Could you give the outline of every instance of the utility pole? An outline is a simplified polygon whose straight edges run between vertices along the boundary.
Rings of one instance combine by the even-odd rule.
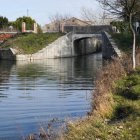
[[[29,10],[27,8],[27,18],[29,15]]]
[[[103,7],[104,11],[103,12],[103,18],[102,16],[103,20],[103,26],[105,23],[106,14],[105,11],[105,4]],[[104,4],[105,2],[105,0],[104,0]]]

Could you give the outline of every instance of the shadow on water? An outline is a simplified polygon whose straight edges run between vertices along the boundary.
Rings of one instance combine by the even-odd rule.
[[[7,83],[9,79],[11,71],[12,68],[15,63],[16,62],[10,61],[0,61],[0,98],[6,98],[7,96],[7,94],[3,94],[3,92],[1,91],[6,90],[9,88],[5,86],[3,86],[3,83]]]
[[[64,82],[67,78],[68,79],[73,76],[73,77],[77,78],[81,76],[81,74],[88,75],[92,77],[96,72],[96,68],[91,71],[88,70],[92,68],[90,67],[99,67],[102,65],[96,62],[97,59],[94,55],[94,58],[91,54],[91,57],[87,56],[73,58],[69,58],[57,59],[40,60],[33,62],[25,62],[27,61],[21,62],[17,62],[17,73],[20,79],[29,78],[34,79],[39,78],[45,75],[47,75],[48,80],[49,79],[57,80],[61,79],[60,80],[64,78]]]

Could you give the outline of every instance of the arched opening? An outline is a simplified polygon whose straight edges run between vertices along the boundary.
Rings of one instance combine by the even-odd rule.
[[[86,54],[86,44],[87,38],[81,38],[74,41],[74,51],[77,56],[84,55]]]
[[[137,33],[140,34],[140,27],[137,27]]]
[[[77,56],[90,54],[95,52],[101,48],[101,40],[99,38],[95,37],[84,37],[86,38],[82,38],[75,40],[73,44],[74,50],[75,55]]]

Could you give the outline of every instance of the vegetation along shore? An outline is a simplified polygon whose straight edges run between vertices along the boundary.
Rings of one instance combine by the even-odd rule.
[[[112,34],[112,36],[119,47],[122,50],[123,56],[122,58],[113,58],[112,60],[106,61],[104,67],[98,72],[96,81],[95,82],[96,89],[93,93],[92,100],[92,108],[91,112],[89,112],[87,117],[74,122],[70,121],[67,126],[66,130],[63,134],[61,133],[59,137],[55,139],[64,140],[126,140],[124,139],[133,140],[139,140],[140,136],[140,96],[140,68],[137,64],[137,68],[134,70],[132,66],[131,51],[132,48],[127,49],[128,47],[127,40],[129,39],[131,46],[132,42],[130,35],[121,33],[123,34]],[[45,139],[54,139],[54,135],[49,135],[45,130],[39,134]],[[139,53],[139,47],[137,47],[137,56]],[[36,138],[32,135],[28,139]],[[137,46],[140,46],[139,40],[137,42]]]
[[[66,2],[62,1],[51,1],[43,2],[30,0],[28,3],[22,1],[15,3],[1,1],[1,13],[11,18],[10,20],[6,17],[0,16],[0,72],[1,76],[0,83],[0,103],[1,108],[0,127],[0,139],[15,140],[21,139],[24,140],[140,140],[140,0],[97,0],[90,2],[90,0],[80,2],[72,0]],[[102,56],[100,54],[100,59],[96,56],[89,58],[86,55],[98,51],[98,46],[102,46]],[[80,57],[75,59],[62,59],[62,58],[82,56],[85,54],[84,59]],[[87,100],[87,91],[92,91],[90,95],[91,99]],[[67,116],[70,116],[71,120],[66,122]],[[104,61],[102,65],[102,58],[109,59]],[[42,121],[39,126],[36,126],[39,121]],[[13,63],[12,60],[17,60],[17,63]],[[28,4],[27,15],[25,12]],[[54,16],[49,14],[56,12]],[[31,17],[28,15],[32,15],[37,21]],[[81,6],[81,17],[79,12]],[[36,22],[40,20],[41,24]],[[93,10],[89,7],[93,6]],[[65,13],[69,10],[69,14]],[[49,16],[47,20],[45,16]],[[94,72],[98,69],[98,73]],[[19,15],[23,16],[17,18]],[[94,78],[94,85],[92,80]],[[63,14],[59,14],[58,11]],[[58,127],[64,127],[59,129]],[[81,116],[84,118],[79,118]]]
[[[140,80],[140,68],[137,63],[137,68],[134,70],[132,67],[132,61],[131,57],[132,55],[131,51],[132,49],[131,45],[132,43],[132,39],[131,34],[121,33],[119,34],[112,34],[112,36],[116,43],[117,43],[123,54],[123,58],[116,58],[106,63],[102,70],[98,73],[97,78],[95,84],[97,89],[93,93],[93,105],[92,110],[87,118],[73,123],[69,123],[67,131],[64,135],[63,139],[68,140],[118,140],[126,140],[124,139],[133,140],[138,140],[140,137]],[[137,46],[136,51],[139,56],[139,48],[140,44],[139,40],[139,36],[137,36]],[[135,61],[139,62],[139,58]]]
[[[31,54],[35,53],[40,50],[44,48],[48,45],[53,42],[64,34],[60,33],[41,33],[37,34],[29,33],[24,33],[26,34],[17,35],[14,37],[9,39],[2,44],[1,44],[0,48],[13,48],[18,50],[18,53],[23,54]]]
[[[128,67],[127,68],[125,63],[120,62],[120,60],[113,60],[110,64],[106,65],[103,70],[99,73],[98,78],[96,82],[96,86],[97,90],[93,93],[93,110],[90,115],[85,120],[81,120],[75,123],[70,123],[68,126],[67,132],[64,136],[64,140],[106,140],[110,139],[114,140],[118,139],[123,140],[127,139],[132,140],[138,140],[140,137],[140,101],[140,67],[139,69],[138,67],[136,71],[131,71]],[[127,66],[129,66],[128,63]]]

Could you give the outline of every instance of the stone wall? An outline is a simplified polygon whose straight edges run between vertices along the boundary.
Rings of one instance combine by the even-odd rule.
[[[112,27],[109,25],[98,25],[94,26],[64,26],[64,32],[69,33],[69,32],[78,33],[83,34],[81,33],[86,34],[95,34],[100,33],[104,31],[109,32],[113,32]]]
[[[0,59],[7,60],[16,60],[16,54],[15,53],[16,51],[10,48],[11,49],[1,49],[0,52]]]
[[[117,56],[121,57],[121,53],[117,46],[114,42],[111,37],[108,33],[104,32],[103,34],[102,32],[102,42],[101,40],[99,36],[100,35],[95,35],[92,37],[82,38],[78,38],[74,40],[73,39],[72,34],[70,33],[57,39],[57,40],[47,46],[41,50],[34,54],[22,55],[23,54],[19,55],[17,54],[17,50],[13,49],[1,49],[0,52],[0,59],[15,60],[30,61],[46,59],[51,58],[55,58],[70,57],[88,54],[92,53],[97,51],[101,45],[101,41],[102,43],[102,49],[103,57],[106,58],[110,58],[113,56]]]
[[[0,57],[1,59],[14,60],[29,61],[45,59],[52,58],[72,57],[74,56],[83,55],[91,53],[96,52],[96,48],[98,44],[98,39],[96,37],[90,38],[85,39],[85,38],[75,41],[77,40],[72,40],[72,34],[68,34],[59,38],[55,41],[47,46],[41,50],[34,54],[23,55],[23,54],[18,55],[16,50],[9,48],[11,49],[3,50],[5,49],[0,50]],[[75,43],[76,42],[78,43]]]
[[[90,54],[96,52],[100,47],[101,49],[101,40],[95,37],[91,37],[93,38],[85,38],[77,40],[74,41],[74,50],[75,56],[82,55]]]
[[[41,50],[34,54],[28,54],[26,55],[22,54],[18,55],[17,52],[17,50],[11,48],[9,49],[0,49],[0,59],[7,60],[19,60],[26,61],[39,60],[49,58],[67,57],[70,57],[72,54],[71,48],[72,49],[70,40],[69,39],[66,34],[65,36],[63,36],[58,39]]]
[[[121,57],[121,52],[118,48],[116,44],[112,38],[111,39],[111,34],[110,36],[107,32],[103,32],[102,35],[102,39],[103,43],[101,44],[103,44],[102,48],[102,52],[103,58],[108,58],[106,59],[113,57],[114,56]]]

